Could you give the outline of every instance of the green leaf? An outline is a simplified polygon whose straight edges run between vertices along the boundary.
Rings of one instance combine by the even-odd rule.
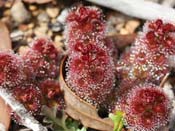
[[[80,124],[80,122],[72,119],[73,118],[68,117],[66,120],[66,124],[67,128],[72,129],[70,128],[78,129],[78,128]]]
[[[110,113],[109,115],[109,119],[110,117],[114,123],[114,127],[113,131],[121,131],[124,125],[124,113],[121,111],[116,111],[116,113],[114,114]]]
[[[84,127],[82,129],[78,129],[75,131],[86,131],[88,130]]]
[[[52,129],[55,131],[86,131],[86,128],[83,127],[82,129],[79,129],[79,127],[81,123],[78,121],[71,119],[73,118],[68,117],[66,113],[63,110],[62,113],[62,117],[58,118],[56,115],[57,111],[57,107],[56,106],[51,108],[47,107],[48,106],[43,106],[42,111],[43,115],[45,115],[45,118],[43,122],[44,122],[51,125]]]

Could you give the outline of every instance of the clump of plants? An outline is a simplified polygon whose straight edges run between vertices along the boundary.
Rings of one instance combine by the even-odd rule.
[[[169,66],[168,61],[169,56],[175,54],[175,39],[174,35],[175,27],[172,23],[164,22],[163,20],[159,19],[158,20],[147,22],[144,26],[143,30],[138,37],[131,47],[131,49],[123,54],[122,55],[118,63],[117,68],[118,73],[122,75],[118,76],[123,78],[121,79],[137,80],[142,81],[150,81],[156,84],[159,84],[162,79],[170,70]]]
[[[175,27],[172,23],[166,22],[160,19],[148,22],[144,26],[143,32],[140,33],[135,42],[131,45],[130,49],[126,51],[122,54],[120,59],[116,67],[118,75],[118,77],[120,80],[119,88],[117,97],[117,101],[115,106],[115,110],[122,110],[126,115],[125,119],[129,127],[137,131],[154,131],[158,130],[164,126],[168,124],[171,115],[172,105],[171,101],[168,96],[162,89],[159,85],[162,80],[165,76],[165,75],[169,73],[171,69],[168,61],[170,56],[175,54],[175,45],[175,36],[174,38]]]
[[[49,107],[49,104],[44,102],[45,101],[43,96],[47,96],[46,98],[50,99],[55,100],[55,102],[59,104],[60,100],[60,96],[62,97],[61,89],[60,88],[59,83],[56,83],[56,79],[58,75],[59,65],[60,60],[62,53],[56,49],[52,41],[46,38],[39,38],[35,40],[34,40],[32,44],[31,43],[31,48],[22,56],[17,55],[10,51],[1,51],[0,54],[1,59],[0,60],[1,65],[0,68],[1,72],[0,83],[0,87],[9,89],[17,100],[23,104],[26,109],[34,115],[36,115],[40,113],[42,105],[47,104]],[[53,88],[53,90],[50,89]]]
[[[93,7],[88,7],[80,6],[70,12],[67,18],[67,26],[66,30],[68,54],[68,61],[66,65],[67,68],[66,81],[68,85],[79,97],[92,104],[98,106],[104,102],[108,95],[110,94],[114,87],[115,82],[114,67],[114,63],[110,53],[111,53],[105,45],[104,41],[105,35],[105,22],[103,18],[104,17],[100,9]]]
[[[170,100],[166,94],[165,94],[161,88],[155,85],[148,83],[144,83],[146,84],[142,84],[134,86],[133,89],[129,91],[127,95],[125,96],[126,102],[124,103],[119,103],[123,105],[119,106],[123,112],[125,112],[126,117],[126,121],[129,127],[135,130],[139,131],[143,130],[144,131],[153,131],[158,129],[163,126],[164,126],[168,123],[171,112],[171,104]]]
[[[144,26],[143,31],[138,36],[135,41],[128,50],[122,52],[117,50],[115,45],[106,40],[106,24],[101,10],[97,7],[85,6],[80,5],[71,9],[67,17],[66,22],[65,34],[67,49],[67,55],[60,67],[61,60],[63,53],[59,50],[55,48],[54,44],[50,39],[44,38],[38,38],[29,44],[30,48],[22,57],[11,52],[0,51],[0,88],[9,90],[16,100],[23,104],[24,108],[33,116],[44,115],[44,121],[49,129],[61,131],[86,131],[85,125],[97,129],[105,125],[111,127],[116,131],[126,130],[124,127],[138,131],[156,131],[163,127],[168,125],[172,111],[172,101],[160,85],[165,75],[169,73],[171,69],[168,60],[170,56],[175,54],[175,24],[164,21],[160,19],[147,22]],[[103,105],[110,112],[109,116],[113,122],[107,118],[102,119],[97,112]],[[18,119],[18,115],[21,111],[12,114],[17,121],[23,121]],[[64,89],[60,83],[65,83],[70,90]],[[77,105],[73,106],[69,103],[78,101]],[[61,77],[65,80],[59,82],[58,78]],[[118,57],[118,53],[120,53],[119,59],[114,57]],[[72,116],[74,119],[70,118],[68,115]],[[62,72],[58,73],[60,68]],[[92,124],[95,120],[95,126]],[[84,111],[86,109],[91,111]],[[74,113],[73,116],[69,114]]]
[[[143,31],[137,38],[130,48],[130,49],[121,54],[121,56],[117,63],[116,68],[117,76],[119,85],[115,86],[116,94],[111,93],[114,87],[115,77],[113,74],[113,59],[110,53],[112,52],[106,46],[104,42],[105,34],[105,24],[101,13],[98,9],[89,7],[83,7],[81,6],[72,10],[67,18],[67,26],[66,30],[68,54],[68,61],[66,64],[66,82],[73,92],[81,98],[94,105],[98,105],[102,103],[107,99],[109,95],[115,95],[116,99],[114,103],[115,108],[113,111],[121,111],[125,114],[124,118],[128,127],[138,131],[144,130],[145,131],[154,131],[168,124],[171,112],[171,101],[165,92],[164,92],[159,85],[163,78],[171,69],[168,62],[169,56],[175,54],[174,36],[175,26],[171,23],[165,22],[160,19],[153,21],[147,22],[144,27]]]

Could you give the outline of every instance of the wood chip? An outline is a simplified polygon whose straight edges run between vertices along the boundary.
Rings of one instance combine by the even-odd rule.
[[[137,35],[133,33],[134,34],[121,35],[123,34],[118,34],[110,36],[107,36],[107,39],[111,39],[117,47],[119,49],[121,49],[129,45],[134,42]]]
[[[86,127],[88,127],[99,130],[108,131],[112,131],[113,129],[113,123],[111,119],[107,118],[100,118],[97,112],[97,109],[90,104],[86,102],[74,94],[66,84],[64,80],[63,74],[62,74],[64,71],[64,61],[66,60],[66,56],[60,67],[61,70],[59,71],[61,72],[60,77],[60,82],[62,89],[63,87],[64,92],[64,96],[66,104],[66,113],[76,120],[80,120],[82,124]]]
[[[7,28],[5,24],[1,22],[0,23],[0,39],[1,37],[0,42],[0,50],[8,50],[12,48],[11,46],[11,42],[8,29]],[[2,98],[0,96],[0,123],[2,123],[8,131],[8,127],[9,129],[11,119],[10,118],[11,114],[10,116],[10,109],[6,104]]]
[[[0,42],[0,50],[8,50],[12,48],[12,46],[10,38],[9,32],[6,26],[3,22],[0,22],[0,39],[1,37]]]
[[[5,127],[7,130],[9,128],[10,122],[11,121],[10,116],[11,116],[10,113],[10,108],[8,106],[0,96],[0,123],[2,123]]]

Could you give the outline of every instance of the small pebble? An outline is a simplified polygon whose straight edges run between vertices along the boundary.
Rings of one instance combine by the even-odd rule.
[[[8,9],[3,12],[3,16],[10,16],[11,14],[11,13],[10,9]]]
[[[125,29],[128,30],[129,33],[134,33],[136,29],[140,24],[141,23],[137,20],[129,20],[126,24]]]
[[[34,11],[37,10],[37,6],[33,5],[30,5],[29,8],[30,11]]]
[[[43,26],[42,27],[38,27],[34,29],[34,34],[38,37],[46,36],[46,34],[48,30],[48,28]]]
[[[18,50],[19,55],[24,56],[22,55],[26,54],[26,52],[30,49],[29,46],[20,46]]]
[[[65,45],[61,42],[54,42],[54,44],[55,48],[59,51],[63,49],[61,48]]]
[[[49,26],[53,32],[58,32],[63,30],[64,28],[63,24],[59,23],[61,22],[55,22],[57,23],[53,23],[49,24]]]
[[[11,8],[12,4],[12,2],[10,1],[6,1],[4,6],[6,7],[4,8]]]
[[[36,11],[32,11],[32,15],[34,16],[38,16],[40,12],[38,11],[40,10],[34,10]]]
[[[31,29],[33,29],[35,25],[33,24],[35,23],[30,23],[29,25],[28,23],[28,28]]]
[[[56,35],[54,39],[55,42],[59,42],[64,38],[62,36],[58,35]]]
[[[118,12],[110,11],[107,13],[107,22],[106,22],[107,24],[108,34],[112,35],[118,33],[123,32],[121,33],[126,34],[126,31],[123,31],[123,29],[125,26],[126,21],[128,21],[129,17]]]
[[[28,30],[28,26],[24,24],[20,24],[19,26],[19,30],[24,31]]]
[[[49,22],[49,15],[48,17],[47,13],[43,12],[39,14],[37,18],[38,21],[41,22],[47,22],[45,23]]]
[[[30,29],[26,31],[25,34],[26,37],[32,37],[34,33],[33,29]]]
[[[51,21],[52,24],[56,23],[58,21],[54,18],[52,18]]]
[[[174,96],[175,98],[172,88],[173,88],[171,84],[169,82],[165,82],[163,86],[163,89],[165,93],[169,98],[170,100],[174,100]]]
[[[116,28],[117,31],[119,31],[123,28],[125,24],[124,23],[120,23],[118,24],[117,24],[115,28]]]
[[[54,18],[56,18],[58,16],[59,12],[59,8],[57,7],[50,7],[46,8],[46,11],[49,17]]]
[[[171,68],[175,68],[175,55],[170,55],[168,58],[168,64]]]
[[[129,31],[124,28],[123,27],[120,31],[120,34],[124,35],[129,34]]]
[[[126,16],[120,13],[116,12],[109,12],[107,15],[107,22],[112,25],[117,25],[122,23],[126,23],[124,22],[126,21],[128,16]]]
[[[19,30],[17,30],[13,31],[10,35],[10,36],[13,42],[14,41],[15,42],[23,39],[24,36],[24,32],[23,32]]]
[[[39,23],[39,26],[46,27],[48,28],[48,23]]]
[[[33,38],[29,37],[27,39],[27,43],[31,43],[33,40]]]
[[[55,45],[56,48],[59,49],[64,46],[63,42],[62,41],[63,37],[59,35],[56,35],[54,39]]]
[[[14,20],[18,23],[22,23],[28,21],[31,17],[30,13],[29,13],[22,2],[19,1],[15,3],[14,4],[11,9],[11,14]]]
[[[65,8],[57,18],[57,21],[63,24],[65,23],[67,15],[68,15],[69,10],[66,8]]]
[[[47,34],[50,38],[51,37],[53,36],[53,33],[50,29]]]

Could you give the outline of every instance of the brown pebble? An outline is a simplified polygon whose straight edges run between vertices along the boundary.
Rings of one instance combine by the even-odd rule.
[[[40,12],[39,10],[34,10],[36,11],[32,11],[32,15],[34,16],[38,16]]]
[[[33,5],[30,5],[29,8],[30,11],[34,11],[37,10],[37,6]]]
[[[56,35],[54,39],[55,42],[59,42],[64,38],[62,36],[58,35]]]
[[[55,44],[54,44],[57,49],[59,49],[63,47],[64,46],[63,42],[60,41],[64,38],[62,36],[58,35],[56,35],[54,39]]]
[[[123,28],[125,24],[124,23],[120,23],[118,24],[117,24],[115,28],[116,28],[117,31],[119,31]]]
[[[125,29],[128,30],[129,33],[134,33],[136,29],[140,24],[141,23],[137,20],[129,20],[126,24]]]
[[[64,44],[61,42],[55,42],[54,44],[55,48],[59,51],[63,49],[62,48]]]
[[[10,9],[8,9],[3,12],[3,16],[10,16],[11,12]]]
[[[46,36],[46,34],[48,30],[48,28],[43,26],[42,27],[38,27],[34,29],[34,34],[38,37]]]
[[[123,27],[120,31],[121,36],[122,35],[126,35],[129,34],[129,31],[124,28]]]
[[[33,40],[33,38],[29,37],[27,39],[28,44],[29,42],[30,44]]]
[[[6,1],[4,7],[7,8],[11,8],[12,4],[12,1]]]
[[[35,23],[30,23],[29,25],[28,23],[28,28],[31,29],[33,29],[35,25],[33,24]]]
[[[34,33],[33,29],[30,29],[26,31],[25,34],[26,37],[29,37],[33,36]]]
[[[53,33],[50,29],[47,34],[50,38],[51,37],[53,36]]]
[[[48,23],[41,22],[40,24],[39,22],[39,26],[48,28]]]
[[[48,23],[49,22],[49,18],[48,14],[43,11],[43,12],[40,13],[37,17],[37,19],[39,23]]]
[[[51,21],[51,23],[56,23],[57,20],[54,18],[52,18]]]
[[[24,24],[20,24],[19,26],[19,30],[24,31],[28,30],[28,26]]]
[[[29,46],[20,46],[18,50],[19,55],[24,56],[22,55],[26,54],[26,52],[30,49]]]
[[[49,17],[54,18],[58,16],[59,12],[59,8],[57,7],[48,7],[47,9],[46,7],[46,11]]]

